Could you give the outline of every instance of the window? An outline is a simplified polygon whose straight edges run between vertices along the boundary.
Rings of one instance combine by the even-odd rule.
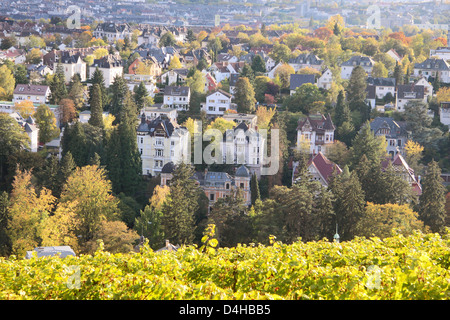
[[[215,194],[211,193],[213,194],[210,194],[210,201],[214,201],[215,199]]]
[[[240,183],[240,188],[244,188],[244,183]]]
[[[230,186],[228,182],[226,185],[226,189],[229,190],[230,188]]]
[[[141,136],[140,141],[141,145],[143,142],[143,138]]]
[[[163,150],[159,149],[157,149],[156,152],[156,156],[158,157],[162,157],[163,155]]]
[[[391,146],[395,146],[395,140],[391,139],[389,141],[389,145]]]

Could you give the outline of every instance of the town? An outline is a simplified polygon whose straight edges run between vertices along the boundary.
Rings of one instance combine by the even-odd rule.
[[[385,3],[376,8],[373,23],[371,6],[353,1],[332,2],[248,1],[244,5],[230,1],[191,4],[187,1],[104,1],[12,2],[0,0],[0,138],[0,256],[22,256],[38,247],[70,246],[76,254],[93,254],[103,240],[105,250],[115,253],[137,251],[147,242],[153,250],[177,250],[181,245],[202,244],[208,231],[214,229],[219,247],[233,247],[239,244],[306,241],[349,241],[358,236],[387,238],[394,229],[405,235],[418,231],[442,233],[450,226],[450,46],[449,3],[438,1],[426,3]]]

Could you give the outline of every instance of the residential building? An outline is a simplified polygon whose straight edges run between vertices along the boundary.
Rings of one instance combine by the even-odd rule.
[[[193,176],[198,186],[202,188],[209,201],[209,205],[208,212],[210,212],[217,200],[231,195],[233,191],[239,188],[241,189],[244,201],[247,206],[251,205],[251,191],[250,187],[251,173],[243,164],[240,167],[236,169],[235,174],[231,175],[225,172],[218,172],[206,170],[202,172],[195,172]],[[173,172],[176,167],[173,162],[169,162],[161,169],[161,186],[168,185],[173,176]]]
[[[163,104],[169,107],[174,108],[180,111],[185,111],[189,109],[190,95],[190,87],[186,86],[166,86],[164,89]]]
[[[45,85],[23,84],[17,84],[13,93],[13,102],[19,102],[27,100],[32,102],[41,104],[48,103],[51,93],[49,86]]]
[[[413,71],[413,75],[417,77],[421,76],[430,77],[435,77],[438,75],[441,82],[446,83],[450,83],[450,64],[446,60],[442,59],[433,58],[429,58],[421,63],[415,63]]]
[[[387,144],[386,152],[392,157],[399,153],[405,155],[404,149],[406,142],[410,139],[411,133],[406,130],[406,122],[402,121],[396,121],[390,117],[377,117],[371,121],[370,126],[372,132],[377,136],[384,136],[386,140]]]
[[[186,82],[186,79],[189,72],[189,70],[185,68],[181,68],[179,69],[175,69],[169,70],[164,73],[162,73],[160,77],[161,81],[161,83],[168,85],[178,85]]]
[[[162,104],[154,104],[154,105],[146,107],[144,107],[142,111],[146,115],[146,119],[149,120],[153,120],[159,117],[163,118],[167,118],[173,122],[177,122],[176,121],[178,115],[176,109],[172,108],[165,107],[164,108]]]
[[[58,63],[61,63],[62,67],[64,71],[65,82],[69,84],[75,74],[79,74],[81,81],[86,81],[86,62],[84,62],[79,54],[72,55],[68,53],[63,53],[59,61],[55,62],[54,61],[53,70],[57,70]]]
[[[289,60],[288,64],[294,68],[295,72],[307,67],[315,69],[319,71],[320,71],[324,63],[324,60],[319,59],[315,54],[311,53],[304,53],[299,55],[295,58]]]
[[[414,81],[414,85],[419,85],[424,86],[424,99],[425,101],[429,101],[433,96],[433,90],[434,90],[433,86],[428,80],[425,76],[422,76],[418,79]]]
[[[105,86],[108,87],[114,82],[114,78],[117,76],[121,77],[123,74],[123,66],[121,57],[119,55],[109,54],[99,59],[94,59],[93,63],[89,69],[89,78],[92,78],[93,74],[97,68],[102,72],[104,80]]]
[[[329,114],[326,116],[318,113],[316,114],[310,115],[305,118],[300,118],[298,122],[297,133],[297,148],[304,148],[308,150],[310,154],[316,154],[320,152],[326,153],[326,147],[334,143],[334,135],[335,127]]]
[[[441,101],[439,110],[440,122],[443,124],[448,126],[450,132],[450,102],[446,101],[448,102],[442,102]]]
[[[243,122],[250,128],[256,129],[257,130],[258,129],[257,124],[257,115],[255,114],[234,113],[233,113],[223,114],[222,118],[229,121],[234,121],[236,124],[236,126]]]
[[[366,72],[369,76],[371,74],[373,67],[375,63],[373,59],[370,57],[362,56],[358,55],[352,57],[348,60],[342,63],[341,66],[341,78],[346,80],[350,79],[351,74],[353,70],[356,66],[361,66]]]
[[[219,89],[211,93],[206,96],[206,102],[202,103],[202,107],[203,111],[205,111],[207,115],[216,116],[220,116],[224,115],[224,113],[232,108],[232,104],[231,102],[232,98],[231,94],[220,89]]]
[[[160,116],[152,120],[148,120],[144,112],[141,116],[141,121],[137,129],[137,138],[138,148],[140,152],[142,161],[142,175],[156,176],[160,174],[164,165],[170,162],[177,163],[190,161],[190,155],[189,151],[190,145],[189,133],[187,129],[178,125],[176,122],[168,118]]]
[[[387,51],[386,54],[392,58],[398,63],[400,64],[403,59],[403,57],[398,54],[394,49],[391,49]]]
[[[321,88],[327,90],[331,89],[331,88],[333,81],[333,75],[331,69],[330,69],[327,67],[322,73],[320,77],[317,80],[317,84],[318,88]]]
[[[259,177],[261,173],[261,169],[264,163],[265,141],[264,136],[260,134],[257,130],[247,125],[246,122],[241,122],[232,129],[226,130],[223,136],[222,149],[223,163],[237,165],[241,164],[246,166],[250,171],[251,174],[255,173]]]
[[[396,85],[395,82],[395,78],[378,78],[370,77],[371,76],[367,77],[367,85],[371,85],[375,87],[375,95],[377,99],[381,99],[385,98],[385,96],[389,94],[394,98],[395,96],[395,89]]]
[[[311,180],[318,181],[325,187],[328,187],[331,178],[333,174],[338,174],[342,173],[342,169],[338,165],[331,161],[321,152],[317,153],[310,156],[307,166],[309,173],[311,176]],[[299,162],[293,162],[293,170],[292,183],[298,182],[300,180],[298,168]]]
[[[402,112],[404,111],[404,108],[406,104],[410,101],[415,100],[420,100],[426,102],[426,97],[424,94],[424,86],[422,85],[407,84],[405,85],[398,85],[397,88],[396,103],[396,107],[397,111]]]
[[[112,43],[118,40],[123,40],[127,38],[131,39],[132,31],[130,27],[127,23],[119,24],[112,22],[104,22],[106,23],[101,23],[97,25],[97,26],[93,32],[93,36],[96,38],[105,39],[110,43]]]
[[[315,84],[315,76],[312,74],[291,74],[290,77],[290,94],[291,96],[295,93],[296,89],[306,83]]]

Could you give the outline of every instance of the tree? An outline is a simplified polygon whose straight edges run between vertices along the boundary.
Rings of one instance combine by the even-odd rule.
[[[131,92],[127,89],[120,112],[118,115],[118,126],[112,132],[107,145],[107,164],[108,174],[113,186],[114,193],[118,193],[122,192],[129,196],[133,196],[137,190],[140,180],[142,167],[140,154],[137,146],[136,131],[136,124],[137,116],[136,107],[132,98]]]
[[[445,224],[445,188],[442,183],[441,170],[436,162],[433,159],[428,166],[422,184],[422,193],[419,198],[418,213],[419,211],[419,218],[430,228],[431,232],[442,232]]]
[[[14,105],[14,110],[19,113],[22,118],[26,119],[30,116],[32,116],[35,112],[35,110],[33,102],[29,100],[21,100],[23,101],[15,102]]]
[[[337,175],[334,175],[329,184],[329,187],[334,196],[335,201],[333,205],[336,216],[336,222],[341,240],[350,240],[357,234],[356,225],[361,218],[364,212],[364,206],[365,202],[364,197],[364,193],[358,178],[355,172],[350,172],[346,166],[341,174]]]
[[[41,62],[42,56],[42,52],[37,48],[32,48],[26,55],[26,62],[30,64],[38,64]]]
[[[395,228],[396,232],[405,236],[412,235],[415,230],[424,232],[425,228],[423,222],[418,219],[418,214],[411,209],[409,205],[405,204],[401,205],[388,203],[389,204],[376,204],[368,202],[364,212],[356,227],[357,231],[357,235],[369,238],[372,237],[378,237],[382,239],[387,237],[391,237]]]
[[[360,65],[353,68],[349,81],[347,89],[347,94],[349,106],[351,110],[358,110],[360,104],[365,102],[366,96],[366,91],[367,83],[366,81],[367,75],[364,69]]]
[[[170,183],[170,194],[166,198],[161,210],[162,212],[162,228],[165,237],[173,243],[186,244],[192,243],[194,239],[195,225],[194,215],[199,208],[198,198],[203,191],[196,185],[195,180],[191,179],[194,172],[192,168],[188,165],[183,163],[179,163],[173,173],[173,177]]]
[[[93,253],[98,250],[98,240],[102,240],[104,245],[104,250],[114,254],[119,253],[127,254],[133,250],[133,243],[138,239],[138,235],[135,231],[128,228],[124,222],[115,220],[117,221],[101,221],[100,226],[93,239],[86,243],[85,247],[87,252]]]
[[[93,126],[94,126],[102,128],[104,127],[103,120],[103,109],[102,96],[101,89],[99,84],[94,84],[93,87],[90,107],[91,111],[91,115],[89,121],[87,122]]]
[[[388,76],[388,68],[387,70],[383,63],[379,62],[376,62],[373,67],[372,72],[372,77],[379,77],[384,78]]]
[[[256,54],[253,58],[251,67],[254,72],[259,72],[263,73],[266,72],[266,67],[265,62],[261,56],[262,55]]]
[[[370,126],[370,122],[366,120],[366,122],[358,133],[353,141],[353,146],[351,147],[352,159],[352,167],[354,168],[360,161],[363,155],[365,155],[370,164],[378,165],[380,161],[385,159],[386,155],[386,139],[382,136],[377,136],[371,131]]]
[[[72,80],[70,84],[70,89],[68,94],[68,98],[69,98],[73,101],[75,109],[80,111],[83,107],[86,101],[85,100],[85,95],[83,86],[79,77],[75,75],[72,79]]]
[[[272,52],[269,54],[271,58],[275,60],[277,62],[275,63],[283,62],[287,63],[289,60],[291,54],[291,50],[287,45],[283,44],[275,43],[273,47]]]
[[[243,197],[242,191],[238,188],[231,191],[230,195],[229,195],[224,198],[219,198],[214,205],[211,211],[210,216],[211,223],[215,224],[217,232],[216,235],[221,247],[233,247],[240,243],[248,243],[250,239],[251,229],[250,219],[246,213],[246,206]]]
[[[397,64],[399,63],[397,61],[394,70],[394,74],[395,84],[396,86],[404,84],[403,83],[403,74],[401,65]]]
[[[66,85],[65,84],[65,76],[63,67],[61,63],[62,62],[58,62],[55,72],[49,86],[50,86],[51,96],[49,101],[53,104],[58,104],[61,99],[66,98],[68,94]]]
[[[176,42],[174,35],[170,32],[165,32],[160,38],[159,43],[159,47],[164,47],[173,46],[177,43]]]
[[[145,105],[147,100],[148,100],[149,94],[144,82],[142,80],[139,85],[140,86],[135,87],[134,94],[134,99],[137,109],[138,112],[140,112]]]
[[[295,73],[295,71],[292,66],[286,63],[285,63],[277,68],[274,73],[275,77],[279,77],[280,83],[280,87],[285,89],[289,88],[290,84],[290,76]]]
[[[237,111],[240,113],[251,113],[255,111],[255,106],[256,102],[254,90],[248,78],[244,77],[240,77],[236,84],[235,98],[235,102],[237,105]]]
[[[297,90],[290,96],[285,99],[283,103],[284,107],[289,108],[289,111],[294,112],[301,112],[304,114],[310,114],[316,112],[324,112],[325,99],[324,95],[320,92],[319,88],[315,85],[310,83],[306,83],[295,89]]]
[[[125,95],[130,91],[123,77],[118,75],[114,78],[112,85],[109,88],[112,93],[111,103],[110,108],[109,110],[112,115],[115,116],[117,121],[121,121],[119,115],[122,111]]]
[[[169,63],[168,70],[177,69],[181,68],[182,66],[182,65],[178,57],[179,56],[175,56],[177,55],[173,56]]]
[[[11,71],[7,66],[8,65],[4,64],[0,67],[0,100],[11,100],[12,96],[15,86],[15,80],[14,76]]]
[[[103,74],[99,69],[97,66],[95,70],[93,73],[91,78],[92,84],[93,85],[89,87],[89,97],[88,104],[90,105],[91,103],[92,91],[94,87],[95,83],[99,85],[102,93],[102,99],[101,99],[103,106],[104,109],[106,105],[108,100],[107,99],[107,91],[104,80]],[[118,88],[113,88],[116,89]]]
[[[8,114],[4,113],[0,113],[0,178],[4,179],[7,173],[7,160],[9,156],[18,152],[21,150],[29,147],[30,139],[22,127]]]
[[[60,126],[62,127],[67,124],[72,122],[76,117],[76,113],[75,104],[73,100],[71,99],[65,98],[67,99],[61,99],[59,103],[58,111],[59,117]]]
[[[8,229],[8,234],[12,247],[12,253],[20,256],[24,256],[26,251],[41,245],[42,241],[42,233],[44,229],[45,221],[48,217],[53,206],[55,199],[48,190],[44,188],[38,195],[31,181],[32,177],[31,173],[28,171],[23,172],[17,171],[14,181],[10,199]]]
[[[254,205],[257,200],[261,200],[260,192],[259,187],[258,179],[255,173],[252,176],[250,184],[251,190],[251,204]]]
[[[29,82],[29,80],[27,76],[27,70],[24,64],[19,64],[15,66],[14,76],[16,85],[17,84],[28,84]]]
[[[60,132],[59,128],[57,127],[55,115],[47,105],[42,104],[37,107],[36,112],[34,115],[37,124],[39,128],[39,139],[40,143],[46,143],[51,141],[59,136]]]
[[[421,165],[419,163],[423,157],[422,153],[424,149],[425,148],[418,143],[411,140],[408,140],[405,144],[404,148],[406,155],[405,159],[408,164],[414,171],[416,175],[420,172],[422,171]]]
[[[77,230],[80,246],[83,249],[89,241],[93,239],[101,227],[102,221],[112,221],[117,219],[118,215],[118,201],[112,194],[111,182],[107,180],[105,170],[96,166],[86,166],[76,168],[67,181],[63,188],[60,200],[61,203],[74,203],[73,209],[79,224]]]
[[[191,91],[191,95],[195,95],[195,94],[199,95],[204,93],[205,83],[205,78],[202,72],[198,70],[195,70],[192,76],[188,77],[186,81],[187,86],[189,86]]]

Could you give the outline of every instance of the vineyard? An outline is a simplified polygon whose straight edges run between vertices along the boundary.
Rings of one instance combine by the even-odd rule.
[[[78,257],[21,259],[13,257],[0,258],[0,299],[130,299],[134,300],[147,299],[197,299],[239,299],[374,299],[378,300],[407,299],[450,299],[450,235],[424,234],[418,232],[408,237],[397,235],[381,240],[377,238],[357,238],[351,241],[339,243],[326,241],[310,242],[296,242],[290,245],[274,242],[271,246],[253,245],[239,245],[233,248],[198,248],[194,246],[183,247],[176,251],[155,252],[144,245],[140,253],[112,254],[100,249],[93,255],[82,255]]]

